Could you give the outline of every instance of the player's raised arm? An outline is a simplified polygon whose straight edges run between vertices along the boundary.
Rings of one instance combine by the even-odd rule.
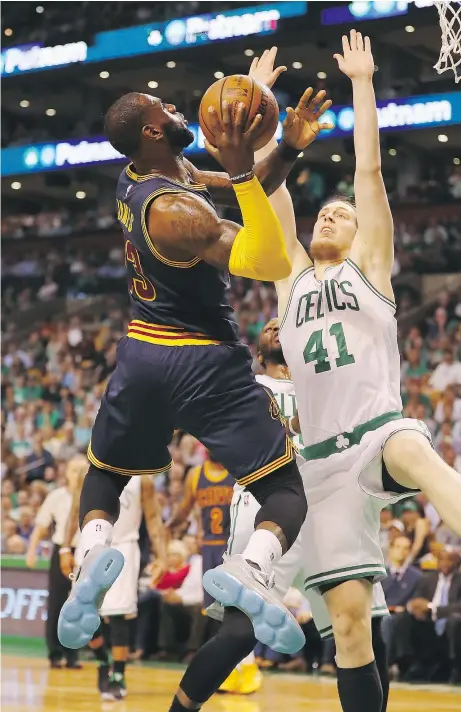
[[[353,244],[351,255],[375,286],[387,295],[391,296],[390,275],[393,262],[393,223],[385,187],[381,171],[381,161],[378,120],[373,83],[374,64],[369,37],[362,37],[361,33],[351,30],[350,37],[342,36],[343,54],[334,55],[338,62],[339,69],[351,79],[353,91],[354,123],[354,139],[356,166],[354,185],[357,211],[358,231]]]
[[[279,313],[283,313],[285,308],[285,302],[288,297],[292,282],[297,277],[299,273],[312,264],[310,259],[305,249],[298,240],[293,201],[284,181],[281,186],[270,196],[270,202],[280,221],[285,238],[288,254],[292,263],[292,271],[288,279],[275,283],[279,294]],[[292,140],[302,135],[302,140],[306,147],[313,142],[322,129],[332,128],[331,123],[319,123],[319,119],[331,105],[331,101],[325,101],[326,92],[320,91],[313,99],[313,88],[308,88],[299,101],[296,109],[287,108],[287,116],[284,122],[285,131],[292,135]],[[274,69],[274,64],[278,48],[274,47],[270,50],[264,52],[261,58],[255,57],[252,62],[249,73],[253,78],[271,88],[278,77],[287,68],[282,66]],[[256,152],[255,156],[258,162],[264,160],[277,146],[276,138],[272,138],[265,147]]]
[[[210,106],[208,121],[215,138],[216,147],[206,143],[207,149],[228,171],[243,217],[243,228],[234,223],[220,219],[212,208],[206,202],[195,196],[180,193],[161,195],[152,203],[149,211],[148,224],[149,236],[152,242],[159,246],[169,259],[187,259],[191,256],[198,256],[208,263],[222,270],[228,269],[232,274],[259,280],[275,281],[289,276],[291,267],[280,222],[253,171],[254,162],[253,141],[254,134],[261,121],[261,115],[257,115],[247,131],[244,127],[244,105],[240,104],[234,119],[230,105],[223,103],[223,122],[219,121],[216,111]]]
[[[284,122],[284,131],[282,140],[278,145],[275,140],[269,143],[271,149],[256,153],[257,160],[253,171],[261,184],[266,194],[270,196],[284,183],[298,156],[299,151],[304,150],[312,141],[316,137],[310,137],[313,126],[312,117],[296,109],[297,118],[295,122],[289,120]],[[185,160],[188,169],[195,181],[206,185],[216,204],[235,206],[237,202],[228,174],[209,171],[202,171],[196,168],[189,161]],[[255,58],[252,63],[249,74],[267,86],[271,88],[280,75],[287,69],[283,66],[273,68],[278,48],[274,46],[269,50],[265,50],[260,59]],[[318,119],[327,107],[315,117]]]
[[[307,148],[315,139],[321,130],[333,128],[331,124],[326,122],[320,124],[319,120],[332,103],[330,99],[325,101],[326,91],[320,91],[313,98],[313,88],[308,88],[301,97],[296,108],[287,107],[287,116],[284,122],[285,129],[295,133],[303,133],[303,142]],[[310,265],[311,261],[306,252],[298,240],[292,199],[285,182],[270,196],[270,201],[281,223],[287,246],[288,253],[293,263],[296,258],[299,262],[293,265],[292,277],[296,277],[299,271]],[[256,158],[262,158],[270,152],[276,142],[274,137],[264,148],[256,152]]]

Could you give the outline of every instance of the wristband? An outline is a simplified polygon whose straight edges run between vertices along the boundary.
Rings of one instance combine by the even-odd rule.
[[[251,171],[231,177],[231,175],[229,178],[232,184],[237,184],[242,182],[246,182],[252,180],[254,177],[254,173],[253,168]]]
[[[71,548],[69,547],[62,547],[59,550],[59,554],[62,555],[60,554],[72,553]]]
[[[299,157],[300,149],[292,148],[283,138],[279,145],[279,151],[280,157],[284,160],[292,162],[296,160]]]
[[[288,419],[288,425],[290,433],[294,436],[298,436],[300,434],[292,428],[292,423],[295,416],[293,416]]]

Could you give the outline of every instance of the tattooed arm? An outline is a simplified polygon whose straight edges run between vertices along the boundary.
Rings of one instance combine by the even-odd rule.
[[[195,195],[181,193],[160,195],[150,207],[148,220],[149,238],[150,245],[155,244],[164,257],[171,260],[185,262],[196,256],[220,270],[226,270],[235,275],[265,281],[274,281],[287,278],[291,271],[291,263],[287,254],[284,236],[278,219],[257,179],[253,179],[233,186],[239,202],[244,224],[243,228],[230,221],[220,219],[213,208],[203,199]]]
[[[222,270],[227,269],[232,246],[235,238],[241,227],[232,221],[220,219],[212,208],[200,197],[184,193],[160,195],[152,204],[149,210],[148,219],[149,236],[164,257],[170,260],[185,262],[196,256],[200,257],[206,262]]]

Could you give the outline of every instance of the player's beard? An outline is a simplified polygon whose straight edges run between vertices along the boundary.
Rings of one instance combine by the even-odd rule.
[[[267,347],[260,348],[260,354],[262,358],[265,363],[271,363],[275,365],[281,365],[286,366],[286,363],[281,346],[273,346]]]
[[[181,126],[172,122],[163,126],[163,132],[172,150],[176,153],[180,153],[185,148],[191,144],[195,139],[193,132],[185,126]]]

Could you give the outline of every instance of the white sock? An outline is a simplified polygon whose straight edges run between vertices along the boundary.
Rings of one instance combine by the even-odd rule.
[[[256,529],[253,533],[242,555],[246,560],[257,564],[264,573],[270,574],[274,565],[279,561],[282,556],[282,547],[278,538],[270,531],[266,529]]]
[[[85,555],[87,551],[92,549],[97,544],[103,545],[110,544],[112,537],[113,525],[108,521],[101,519],[95,519],[88,522],[83,528],[81,534],[81,547],[84,554]]]

